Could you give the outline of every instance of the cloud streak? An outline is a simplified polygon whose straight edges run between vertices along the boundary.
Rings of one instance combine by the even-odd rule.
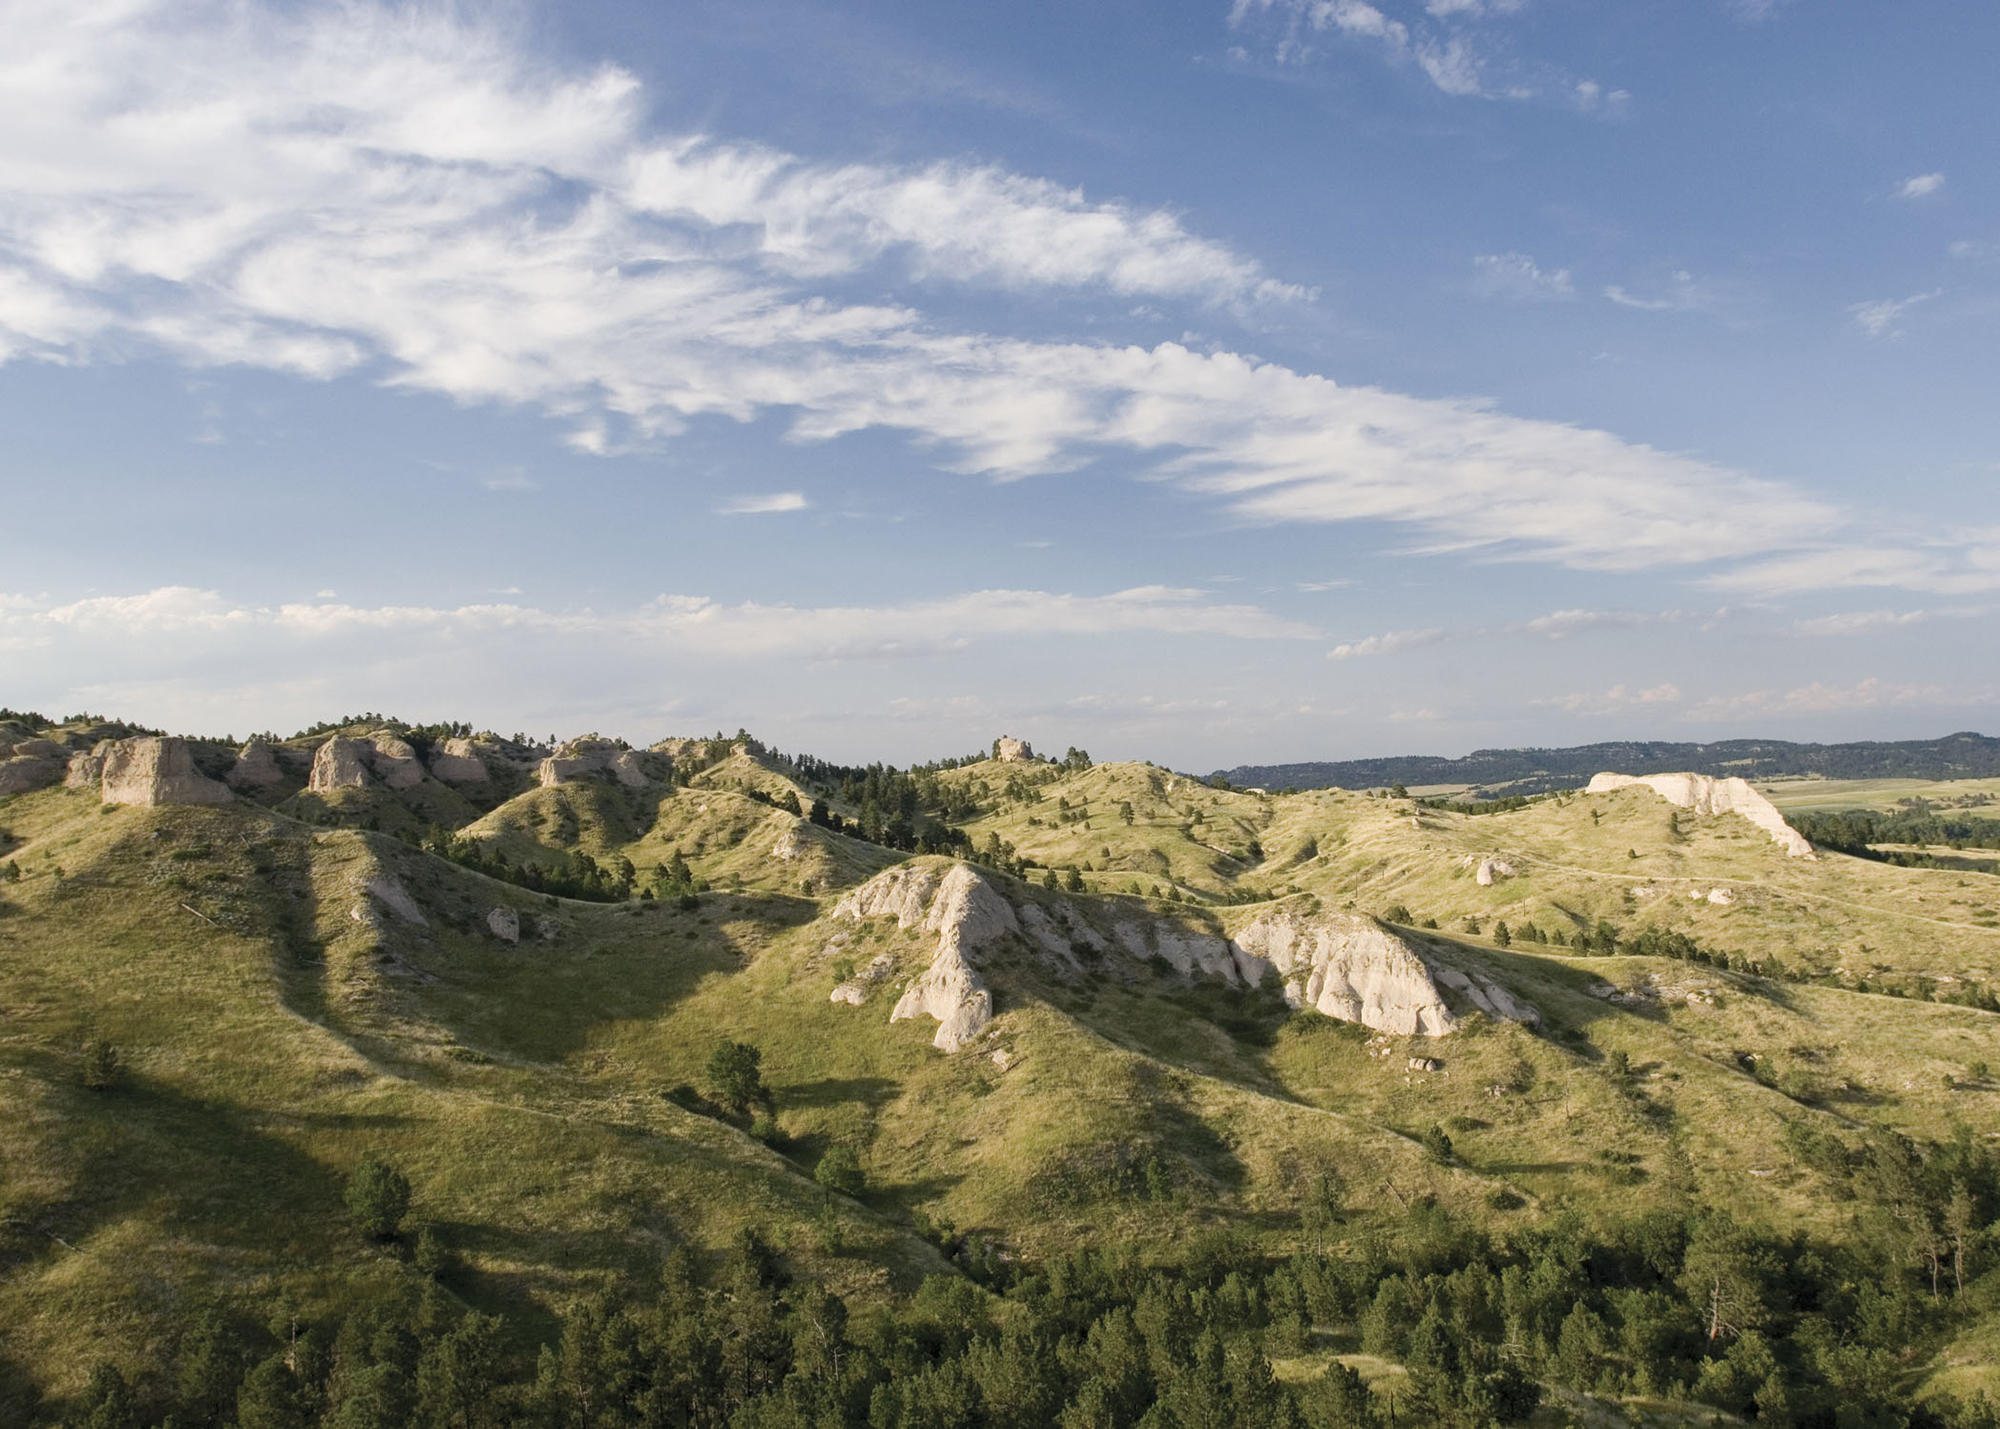
[[[656,136],[644,130],[645,94],[622,68],[552,69],[498,26],[469,24],[445,10],[352,4],[298,14],[237,5],[24,0],[9,11],[13,43],[0,58],[0,359],[79,363],[161,352],[193,366],[248,365],[320,379],[351,373],[465,402],[534,406],[565,425],[577,450],[605,453],[669,439],[697,422],[781,416],[793,442],[823,442],[872,428],[904,433],[946,469],[1006,480],[1071,471],[1116,452],[1245,522],[1393,522],[1412,529],[1416,552],[1471,552],[1612,572],[1773,559],[1830,545],[1851,521],[1844,511],[1792,488],[1583,428],[1510,417],[1475,399],[1430,399],[1345,383],[1224,350],[1122,347],[948,330],[910,303],[878,300],[886,277],[919,297],[931,282],[1160,298],[1230,309],[1306,298],[1230,248],[1192,234],[1178,220],[984,165],[837,166],[707,136]],[[1326,23],[1359,33],[1397,23],[1357,0],[1341,0]]]

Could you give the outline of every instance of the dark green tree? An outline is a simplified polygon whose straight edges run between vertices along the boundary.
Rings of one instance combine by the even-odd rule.
[[[867,1183],[858,1156],[852,1147],[843,1144],[833,1146],[823,1155],[814,1172],[817,1183],[845,1196],[858,1197],[864,1192]]]
[[[748,1115],[755,1107],[770,1107],[770,1094],[761,1076],[761,1051],[753,1045],[724,1038],[718,1042],[707,1063],[706,1075],[710,1096],[737,1117]]]
[[[397,1169],[371,1154],[358,1163],[350,1177],[345,1197],[346,1207],[366,1235],[378,1240],[388,1240],[396,1235],[409,1208],[411,1190],[409,1180]]]

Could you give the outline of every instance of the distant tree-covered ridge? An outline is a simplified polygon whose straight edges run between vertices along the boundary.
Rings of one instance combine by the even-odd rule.
[[[1633,775],[1686,772],[1757,779],[1813,775],[1837,779],[1885,778],[1958,779],[2000,777],[2000,738],[1965,731],[1933,740],[1812,744],[1750,739],[1708,743],[1612,742],[1557,749],[1482,749],[1460,758],[1405,756],[1343,761],[1241,766],[1217,773],[1232,786],[1295,789],[1334,787],[1351,789],[1448,784],[1504,786],[1511,795],[1578,786],[1606,769]]]

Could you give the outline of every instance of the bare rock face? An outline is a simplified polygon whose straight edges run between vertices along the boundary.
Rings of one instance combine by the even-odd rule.
[[[1475,882],[1481,886],[1490,886],[1498,880],[1513,876],[1515,869],[1511,863],[1503,859],[1488,856],[1480,859],[1475,870]]]
[[[798,824],[786,828],[774,843],[771,850],[772,855],[779,860],[788,862],[796,859],[808,852],[810,847],[806,839],[802,837]]]
[[[1435,981],[1462,994],[1476,1007],[1490,1016],[1531,1026],[1539,1026],[1542,1020],[1538,1010],[1516,998],[1501,985],[1489,978],[1441,965],[1433,965],[1432,970]]]
[[[1155,924],[1149,929],[1137,923],[1120,923],[1114,930],[1119,945],[1131,956],[1142,959],[1154,955],[1162,957],[1183,975],[1199,973],[1232,982],[1245,981],[1255,985],[1266,965],[1263,960],[1223,938],[1164,923]]]
[[[99,740],[90,752],[70,755],[64,781],[65,787],[76,789],[101,789],[103,765],[115,740]]]
[[[496,937],[508,943],[518,943],[521,931],[520,919],[517,912],[509,907],[502,906],[491,909],[486,920],[490,932]]]
[[[403,886],[390,876],[381,876],[366,881],[363,887],[365,891],[404,921],[420,926],[427,926],[427,919],[419,906]]]
[[[230,803],[234,797],[225,785],[202,774],[195,765],[186,742],[176,737],[137,737],[114,741],[105,753],[101,777],[102,803],[149,806],[177,804],[214,805]]]
[[[540,763],[537,776],[542,787],[553,787],[583,776],[602,773],[611,775],[620,784],[629,788],[644,788],[648,781],[637,752],[622,748],[610,740],[584,738],[568,741]]]
[[[228,784],[240,788],[262,788],[281,782],[283,775],[271,745],[263,739],[252,739],[240,749],[235,763],[226,777]]]
[[[891,1022],[928,1014],[940,1023],[932,1044],[949,1054],[979,1035],[992,1018],[992,996],[965,954],[1020,930],[1012,905],[966,865],[956,864],[940,878],[931,868],[906,866],[885,871],[843,899],[833,912],[836,918],[896,917],[900,927],[917,926],[938,934],[938,950],[931,964],[906,990],[891,1013]]]
[[[1294,1007],[1311,1007],[1328,1016],[1398,1035],[1446,1035],[1458,1026],[1433,978],[1430,966],[1404,941],[1367,918],[1324,911],[1308,918],[1286,910],[1264,915],[1237,932],[1234,942],[1242,950],[1275,966],[1286,979],[1285,998]]]
[[[57,742],[33,736],[21,726],[13,725],[9,731],[29,736],[0,744],[0,796],[31,791],[63,781],[72,761],[72,751]]]
[[[452,738],[444,741],[433,752],[430,768],[431,774],[440,781],[455,785],[468,785],[486,783],[489,778],[487,767],[479,755],[474,741],[468,738]]]
[[[335,735],[321,744],[315,754],[307,789],[315,793],[326,793],[341,789],[366,787],[370,779],[361,753],[366,746],[363,741]]]
[[[1737,814],[1765,832],[1791,857],[1817,858],[1811,844],[1787,824],[1775,806],[1744,779],[1736,777],[1721,779],[1689,772],[1638,777],[1603,771],[1592,778],[1585,793],[1601,793],[1642,785],[1679,807],[1691,809],[1703,815]]]
[[[383,784],[393,790],[409,789],[421,783],[425,776],[425,770],[412,745],[392,734],[379,732],[363,743],[361,754],[370,769]]]
[[[829,996],[830,1001],[859,1007],[864,1003],[876,984],[887,978],[894,969],[894,959],[886,954],[880,954],[853,976],[835,987]]]
[[[993,746],[994,758],[1000,762],[1030,762],[1035,758],[1029,742],[1002,735]]]

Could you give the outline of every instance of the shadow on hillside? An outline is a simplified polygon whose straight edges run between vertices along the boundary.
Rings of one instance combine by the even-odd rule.
[[[785,1086],[775,1089],[780,1105],[785,1108],[838,1106],[849,1103],[858,1103],[875,1109],[893,1098],[900,1090],[899,1084],[889,1078],[877,1077],[829,1078],[813,1082]]]
[[[136,1080],[110,1092],[67,1091],[56,1098],[72,1130],[43,1148],[57,1183],[77,1189],[68,1197],[18,1205],[0,1245],[0,1275],[91,1251],[87,1241],[100,1228],[130,1218],[152,1219],[173,1227],[176,1239],[208,1244],[234,1261],[246,1247],[267,1252],[275,1269],[325,1258],[329,1226],[345,1227],[343,1175],[230,1109],[190,1099],[156,1083]]]

